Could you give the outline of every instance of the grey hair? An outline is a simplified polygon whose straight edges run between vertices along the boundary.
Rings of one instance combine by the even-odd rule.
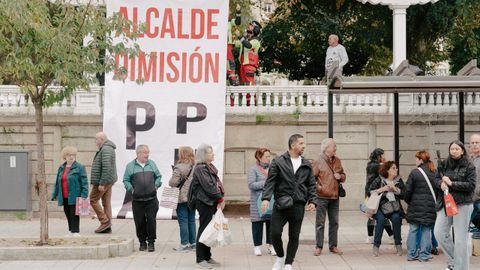
[[[96,135],[96,137],[97,137],[101,138],[103,142],[107,141],[107,136],[105,132],[101,131],[102,132],[98,132]]]
[[[150,151],[148,146],[144,144],[139,144],[141,145],[138,145],[136,149],[136,153],[137,155],[142,152],[147,151],[149,152]]]
[[[338,35],[334,34],[331,34],[329,37],[329,38],[332,37],[336,39],[338,42],[339,38]]]
[[[211,149],[213,152],[213,149],[211,145],[205,144],[200,144],[197,149],[196,154],[196,163],[206,163],[207,161],[207,157],[208,149]]]
[[[327,138],[323,140],[322,139],[321,145],[321,149],[320,147],[321,153],[324,153],[327,148],[334,142],[333,138]]]

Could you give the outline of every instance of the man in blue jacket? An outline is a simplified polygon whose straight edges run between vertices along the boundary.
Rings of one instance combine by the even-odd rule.
[[[133,197],[132,208],[136,230],[136,234],[140,243],[139,251],[143,251],[147,250],[147,241],[148,243],[148,251],[151,252],[155,251],[154,243],[156,238],[156,217],[159,207],[159,203],[157,197],[157,190],[161,185],[161,175],[155,163],[149,159],[149,149],[147,145],[139,145],[136,150],[136,159],[127,164],[124,175],[123,183],[127,192],[131,192]]]

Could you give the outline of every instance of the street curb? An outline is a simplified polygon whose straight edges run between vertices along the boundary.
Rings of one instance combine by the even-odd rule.
[[[134,250],[134,243],[133,239],[123,239],[121,242],[94,246],[62,246],[64,247],[54,246],[28,247],[0,247],[0,261],[5,260],[79,260],[106,259],[112,257],[122,257],[131,255]]]

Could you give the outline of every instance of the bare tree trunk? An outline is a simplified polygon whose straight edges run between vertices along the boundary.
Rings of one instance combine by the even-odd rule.
[[[48,220],[47,197],[46,179],[45,170],[44,141],[44,137],[43,128],[44,124],[43,119],[43,108],[41,102],[37,100],[34,104],[35,110],[36,133],[37,151],[37,163],[36,186],[39,194],[40,220],[40,240],[39,244],[42,245],[47,244],[48,238]]]

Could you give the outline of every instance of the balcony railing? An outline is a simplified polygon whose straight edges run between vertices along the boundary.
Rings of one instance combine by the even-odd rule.
[[[318,113],[327,114],[327,89],[323,84],[314,86],[242,86],[226,88],[225,103],[227,114],[238,114],[242,115],[263,114]],[[431,94],[421,93],[417,94],[400,94],[400,114],[407,114],[457,112],[458,93],[435,93]],[[95,86],[89,91],[76,91],[71,97],[60,102],[45,110],[45,114],[101,115],[103,110],[103,87]],[[334,96],[334,113],[349,113],[382,114],[391,112],[390,102],[391,98],[388,94],[347,94]],[[26,95],[22,94],[17,86],[4,85],[0,87],[0,114],[6,115],[19,114],[34,114],[33,105]],[[465,112],[480,112],[480,93],[465,93]]]

